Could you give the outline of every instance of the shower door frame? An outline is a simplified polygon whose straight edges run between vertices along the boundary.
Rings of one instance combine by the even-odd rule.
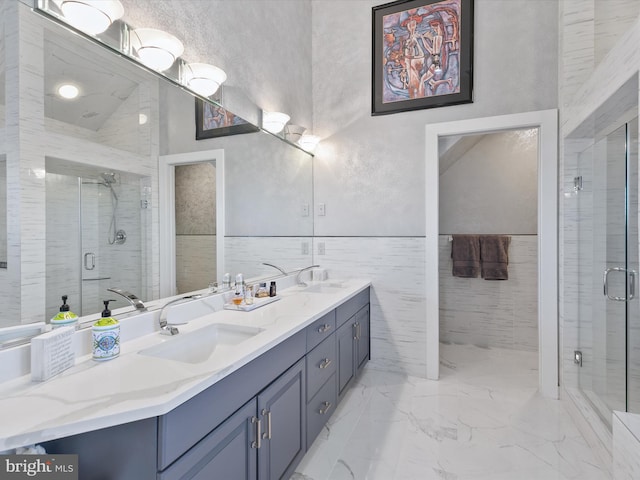
[[[554,109],[539,111],[430,124],[425,126],[425,203],[426,225],[425,247],[426,289],[426,378],[437,380],[439,376],[439,280],[438,247],[439,225],[439,166],[438,137],[443,136],[495,133],[501,131],[537,128],[539,133],[538,164],[538,280],[539,390],[544,397],[558,398],[559,389],[558,298],[558,111]]]

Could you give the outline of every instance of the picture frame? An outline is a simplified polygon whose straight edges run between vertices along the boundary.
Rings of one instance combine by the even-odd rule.
[[[474,0],[400,0],[372,8],[372,116],[382,115],[414,110],[441,107],[473,102],[473,46]]]
[[[196,140],[200,140],[232,135],[258,132],[259,128],[220,106],[210,102],[205,102],[201,99],[196,97],[195,102]]]

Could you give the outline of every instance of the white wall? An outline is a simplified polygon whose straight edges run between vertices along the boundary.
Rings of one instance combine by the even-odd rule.
[[[439,232],[443,234],[469,233],[486,234],[537,234],[537,187],[538,139],[537,128],[484,135],[480,140],[445,171],[440,170]]]
[[[171,0],[155,1],[123,0],[126,21],[135,26],[157,28],[170,32],[180,38],[185,46],[184,59],[190,62],[201,62],[214,64],[224,69],[228,76],[225,87],[232,111],[250,121],[254,119],[250,108],[246,111],[241,103],[233,104],[235,91],[240,91],[260,108],[270,111],[280,111],[288,113],[295,124],[311,127],[311,0]]]
[[[372,307],[372,360],[381,367],[426,376],[426,334],[423,260],[425,227],[424,144],[424,126],[429,123],[556,108],[558,2],[554,0],[530,1],[476,0],[475,5],[474,102],[470,104],[372,117],[370,113],[371,93],[371,8],[381,2],[374,0],[345,1],[313,0],[313,71],[314,129],[323,139],[317,151],[314,167],[314,201],[326,203],[327,216],[315,218],[315,236],[348,237],[334,240],[350,244],[350,249],[335,248],[327,240],[325,257],[314,257],[322,265],[340,265],[340,271],[362,272],[360,263],[364,256],[379,265],[373,277],[374,296],[379,298]],[[408,264],[413,266],[407,280],[398,281],[398,272]],[[406,242],[412,242],[413,249],[405,250]],[[390,361],[390,352],[395,352],[395,361]]]

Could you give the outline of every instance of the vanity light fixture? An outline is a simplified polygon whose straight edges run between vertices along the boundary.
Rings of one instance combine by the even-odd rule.
[[[215,93],[223,82],[227,80],[227,75],[222,69],[213,65],[201,63],[190,63],[183,66],[183,81],[186,86],[195,92],[205,97],[209,97]]]
[[[65,99],[70,100],[77,98],[79,94],[79,88],[72,84],[63,84],[58,87],[57,92],[59,96]]]
[[[132,53],[146,66],[159,72],[165,71],[171,67],[175,61],[184,51],[184,47],[181,41],[176,37],[164,31],[150,28],[138,28],[131,31],[130,38]]]
[[[103,32],[116,20],[122,17],[124,13],[124,8],[119,0],[53,0],[53,3],[57,5],[67,23],[80,30],[91,35],[96,35]]]
[[[271,112],[263,111],[262,121],[262,125],[264,129],[274,134],[280,133],[284,128],[287,123],[290,119],[290,116],[284,113],[278,112]]]
[[[284,133],[285,139],[293,143],[297,143],[301,138],[306,130],[307,129],[299,125],[287,124],[284,129]]]
[[[298,143],[302,149],[312,153],[314,152],[317,146],[320,141],[320,137],[315,135],[307,134],[303,134],[298,142]]]
[[[148,121],[148,117],[146,114],[142,113],[140,113],[139,116],[139,125],[143,125],[147,123]]]

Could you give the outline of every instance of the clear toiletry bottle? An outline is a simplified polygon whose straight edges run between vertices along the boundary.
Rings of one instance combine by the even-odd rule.
[[[253,289],[252,285],[245,285],[244,297],[244,301],[245,305],[252,305],[254,302]]]
[[[77,327],[78,317],[75,313],[71,312],[69,305],[66,303],[68,296],[63,294],[62,298],[63,304],[60,306],[59,313],[52,318],[50,322],[53,329],[65,326],[73,326]]]
[[[238,292],[242,295],[244,296],[244,283],[243,274],[239,272],[236,276],[235,281],[236,292]]]
[[[104,309],[101,315],[102,318],[94,323],[92,327],[93,347],[93,359],[99,361],[109,360],[118,356],[120,352],[120,326],[118,321],[111,317],[111,312],[109,309],[109,302],[115,300],[104,300]]]
[[[222,287],[223,291],[229,290],[231,287],[230,273],[225,273],[223,277],[223,282]]]

